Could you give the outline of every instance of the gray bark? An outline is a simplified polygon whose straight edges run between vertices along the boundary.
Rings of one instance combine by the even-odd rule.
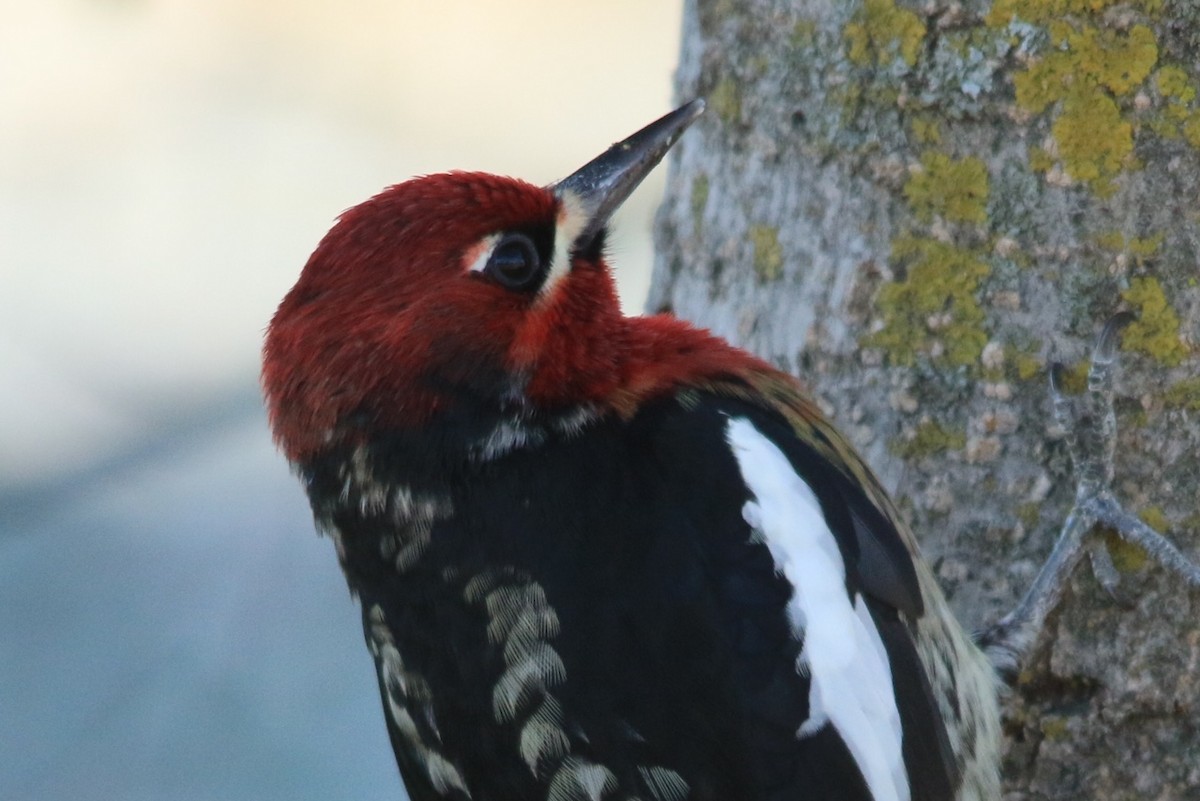
[[[1200,353],[1197,189],[1200,185],[1200,10],[1189,0],[1150,2],[940,2],[802,0],[687,2],[677,87],[679,99],[707,96],[710,110],[677,146],[657,230],[658,253],[649,307],[672,310],[800,375],[897,496],[964,625],[978,628],[1013,607],[1053,543],[1075,490],[1061,431],[1051,424],[1045,369],[1051,360],[1079,366],[1105,318],[1124,307],[1142,317],[1123,337],[1118,387],[1117,491],[1126,504],[1195,559],[1200,551]],[[1200,799],[1200,593],[1114,539],[1122,604],[1110,599],[1083,564],[1006,705],[1006,799]],[[1058,5],[1082,10],[1050,19],[1046,7]]]

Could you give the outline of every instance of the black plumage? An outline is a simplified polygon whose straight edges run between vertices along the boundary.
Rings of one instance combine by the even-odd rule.
[[[730,418],[745,418],[777,445],[817,497],[846,567],[846,592],[863,594],[890,661],[912,797],[924,801],[952,799],[959,781],[941,717],[914,647],[913,621],[923,612],[911,555],[890,522],[855,483],[798,436],[775,410],[730,397],[693,392],[648,402],[629,420],[615,414],[513,421],[477,412],[432,429],[384,432],[327,451],[301,467],[319,523],[336,537],[348,581],[363,603],[366,634],[380,670],[381,693],[393,745],[413,801],[470,796],[475,801],[539,798],[615,798],[780,801],[808,798],[873,801],[852,755],[831,723],[803,739],[796,734],[809,717],[809,676],[796,666],[804,641],[786,613],[793,589],[742,516],[750,494],[726,438]]]

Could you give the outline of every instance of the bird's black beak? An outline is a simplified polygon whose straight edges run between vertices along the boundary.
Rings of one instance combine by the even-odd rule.
[[[613,145],[605,152],[572,174],[549,187],[563,202],[579,204],[584,219],[581,230],[574,234],[571,250],[577,252],[588,249],[614,212],[661,160],[691,123],[705,110],[703,99],[695,99],[653,122],[626,139]]]

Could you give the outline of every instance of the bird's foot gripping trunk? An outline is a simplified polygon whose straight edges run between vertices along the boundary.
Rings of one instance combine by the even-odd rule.
[[[1113,397],[1117,334],[1134,316],[1123,312],[1110,318],[1098,338],[1092,354],[1086,394],[1077,399],[1062,394],[1062,364],[1051,365],[1050,388],[1056,421],[1067,432],[1066,441],[1076,476],[1076,497],[1051,554],[1017,608],[979,634],[978,641],[1002,676],[1011,682],[1061,595],[1072,572],[1085,553],[1089,555],[1095,577],[1113,595],[1120,579],[1104,541],[1093,535],[1099,525],[1116,532],[1123,540],[1140,546],[1147,555],[1195,587],[1200,587],[1200,566],[1186,557],[1176,546],[1124,508],[1112,491],[1117,433]]]

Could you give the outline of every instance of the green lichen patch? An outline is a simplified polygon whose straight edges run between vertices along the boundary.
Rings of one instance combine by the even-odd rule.
[[[781,277],[783,268],[783,251],[779,242],[777,228],[765,225],[755,225],[750,228],[749,235],[754,251],[753,263],[755,271],[761,281],[768,282],[777,280]]]
[[[912,365],[919,354],[926,354],[936,363],[954,366],[976,366],[988,338],[983,326],[984,314],[976,297],[981,282],[991,269],[973,252],[930,238],[902,236],[893,242],[891,261],[906,272],[905,280],[881,287],[877,301],[884,326],[863,338],[864,346],[881,348],[893,364]]]
[[[1122,338],[1122,349],[1141,352],[1168,366],[1177,366],[1188,353],[1188,349],[1179,338],[1180,324],[1179,317],[1168,301],[1161,284],[1155,277],[1138,277],[1131,280],[1129,288],[1122,292],[1122,298],[1136,310],[1137,319],[1124,330]]]
[[[962,451],[966,444],[966,434],[962,431],[948,429],[931,419],[925,419],[918,424],[909,437],[895,439],[889,443],[889,452],[906,460],[916,460],[948,451]]]
[[[941,120],[934,115],[926,114],[918,114],[911,117],[910,126],[914,139],[921,144],[940,144],[942,136]]]
[[[1147,81],[1158,60],[1158,45],[1154,32],[1145,25],[1137,24],[1124,31],[1101,27],[1086,22],[1070,22],[1038,12],[1030,20],[1046,24],[1051,48],[1027,69],[1013,76],[1017,106],[1036,115],[1055,105],[1057,113],[1052,129],[1064,169],[1075,180],[1086,182],[1099,194],[1106,195],[1115,190],[1111,180],[1132,165],[1134,127],[1125,117],[1117,102]],[[992,13],[1006,22],[1015,15],[1024,18],[1034,10],[1029,3],[1007,2],[999,13],[995,6]],[[1075,13],[1099,11],[1095,3],[1084,3]],[[1045,156],[1040,164],[1030,164],[1037,171],[1046,172]],[[1167,86],[1173,86],[1174,74],[1167,74]]]
[[[1069,13],[1067,6],[1071,5],[1090,6],[1099,4],[1100,9],[1082,8],[1078,11],[1102,10],[1103,6],[1116,0],[1096,0],[1090,3],[1071,3],[1067,0],[995,0],[992,5],[985,19],[986,24],[992,27],[1004,27],[1015,19],[1028,23],[1042,23]]]
[[[1064,167],[1072,178],[1090,183],[1100,195],[1112,194],[1112,178],[1121,172],[1133,149],[1133,127],[1123,119],[1114,101],[1098,90],[1089,96],[1073,95],[1065,101],[1062,112],[1053,124],[1052,131],[1058,144]]]
[[[1184,69],[1175,65],[1164,65],[1155,74],[1154,85],[1162,102],[1158,114],[1147,119],[1149,126],[1158,135],[1167,139],[1185,138],[1191,146],[1200,148],[1200,109],[1195,108],[1198,92],[1197,87]]]
[[[1006,358],[1006,363],[1011,364],[1016,378],[1022,381],[1027,381],[1038,375],[1043,369],[1041,361],[1034,354],[1021,350],[1011,349]]]
[[[1120,573],[1133,573],[1143,568],[1148,560],[1148,556],[1143,548],[1136,544],[1128,541],[1121,537],[1118,532],[1110,528],[1103,529],[1105,541],[1105,547],[1111,558],[1114,566]]]
[[[1155,77],[1155,85],[1162,97],[1171,99],[1183,104],[1191,103],[1196,97],[1197,90],[1190,80],[1188,74],[1180,67],[1173,65],[1166,65],[1158,70]]]
[[[793,27],[791,39],[791,43],[795,47],[807,50],[816,46],[817,40],[818,26],[816,21],[808,18],[802,18],[797,20]]]
[[[1027,502],[1018,506],[1017,511],[1017,516],[1021,523],[1027,530],[1035,528],[1040,520],[1041,504],[1037,502]]]
[[[1069,731],[1068,723],[1066,719],[1060,716],[1047,714],[1038,722],[1042,733],[1046,740],[1053,742],[1063,740],[1067,738]]]
[[[754,79],[758,79],[765,75],[772,63],[772,57],[761,52],[748,58],[746,62],[747,70]]]
[[[1163,394],[1162,398],[1164,405],[1170,408],[1179,408],[1191,411],[1200,411],[1200,377],[1185,379],[1174,384]]]
[[[899,59],[910,68],[915,65],[926,31],[925,25],[916,14],[906,9],[898,8],[893,0],[866,0],[843,30],[849,60],[859,66],[887,66]]]
[[[1086,390],[1090,368],[1090,361],[1084,360],[1065,367],[1059,374],[1060,385],[1067,394],[1080,394]]]
[[[1191,147],[1200,149],[1200,111],[1193,110],[1184,121],[1181,130],[1182,135]]]
[[[1094,16],[1100,14],[1110,7],[1122,3],[1129,6],[1138,7],[1147,14],[1156,14],[1161,8],[1162,0],[1134,0],[1130,2],[1126,0],[995,0],[986,18],[986,24],[992,27],[1004,27],[1015,19],[1028,23],[1040,24],[1070,16]]]
[[[1098,87],[1119,98],[1146,81],[1159,56],[1154,32],[1144,25],[1135,25],[1126,34],[1085,24],[1077,28],[1065,22],[1053,21],[1049,26],[1052,49],[1025,71],[1014,76],[1017,104],[1031,113],[1040,113],[1054,103],[1072,96],[1090,96]]]
[[[1138,515],[1144,523],[1160,533],[1166,532],[1170,526],[1165,514],[1161,508],[1156,506],[1150,506],[1143,509]]]
[[[731,76],[725,76],[720,79],[709,95],[708,102],[717,116],[726,124],[738,124],[741,120],[741,98],[736,81]]]
[[[1140,238],[1135,237],[1126,240],[1125,246],[1128,252],[1136,258],[1143,259],[1156,255],[1161,248],[1164,240],[1164,234],[1160,232],[1151,236]]]
[[[693,224],[696,230],[700,230],[708,199],[710,186],[708,176],[704,173],[699,173],[694,177],[691,185],[690,206]]]
[[[935,215],[950,221],[983,223],[987,220],[986,207],[988,192],[988,174],[985,164],[977,157],[966,157],[958,161],[939,151],[927,151],[921,157],[921,168],[911,174],[903,189],[904,195],[915,215],[924,222],[931,222]]]
[[[1102,249],[1119,253],[1124,253],[1131,257],[1135,265],[1142,268],[1147,261],[1157,256],[1166,236],[1161,232],[1144,237],[1131,237],[1127,238],[1119,231],[1105,231],[1094,238],[1095,244]]]
[[[1031,170],[1038,173],[1043,173],[1047,172],[1054,166],[1055,160],[1044,148],[1034,146],[1030,148],[1028,154],[1028,162]]]
[[[1125,33],[1105,28],[1096,28],[1086,25],[1077,30],[1064,24],[1051,25],[1051,35],[1056,47],[1066,46],[1075,57],[1069,58],[1079,76],[1097,83],[1119,97],[1128,94],[1146,80],[1158,60],[1158,47],[1154,32],[1145,25],[1134,25]]]

